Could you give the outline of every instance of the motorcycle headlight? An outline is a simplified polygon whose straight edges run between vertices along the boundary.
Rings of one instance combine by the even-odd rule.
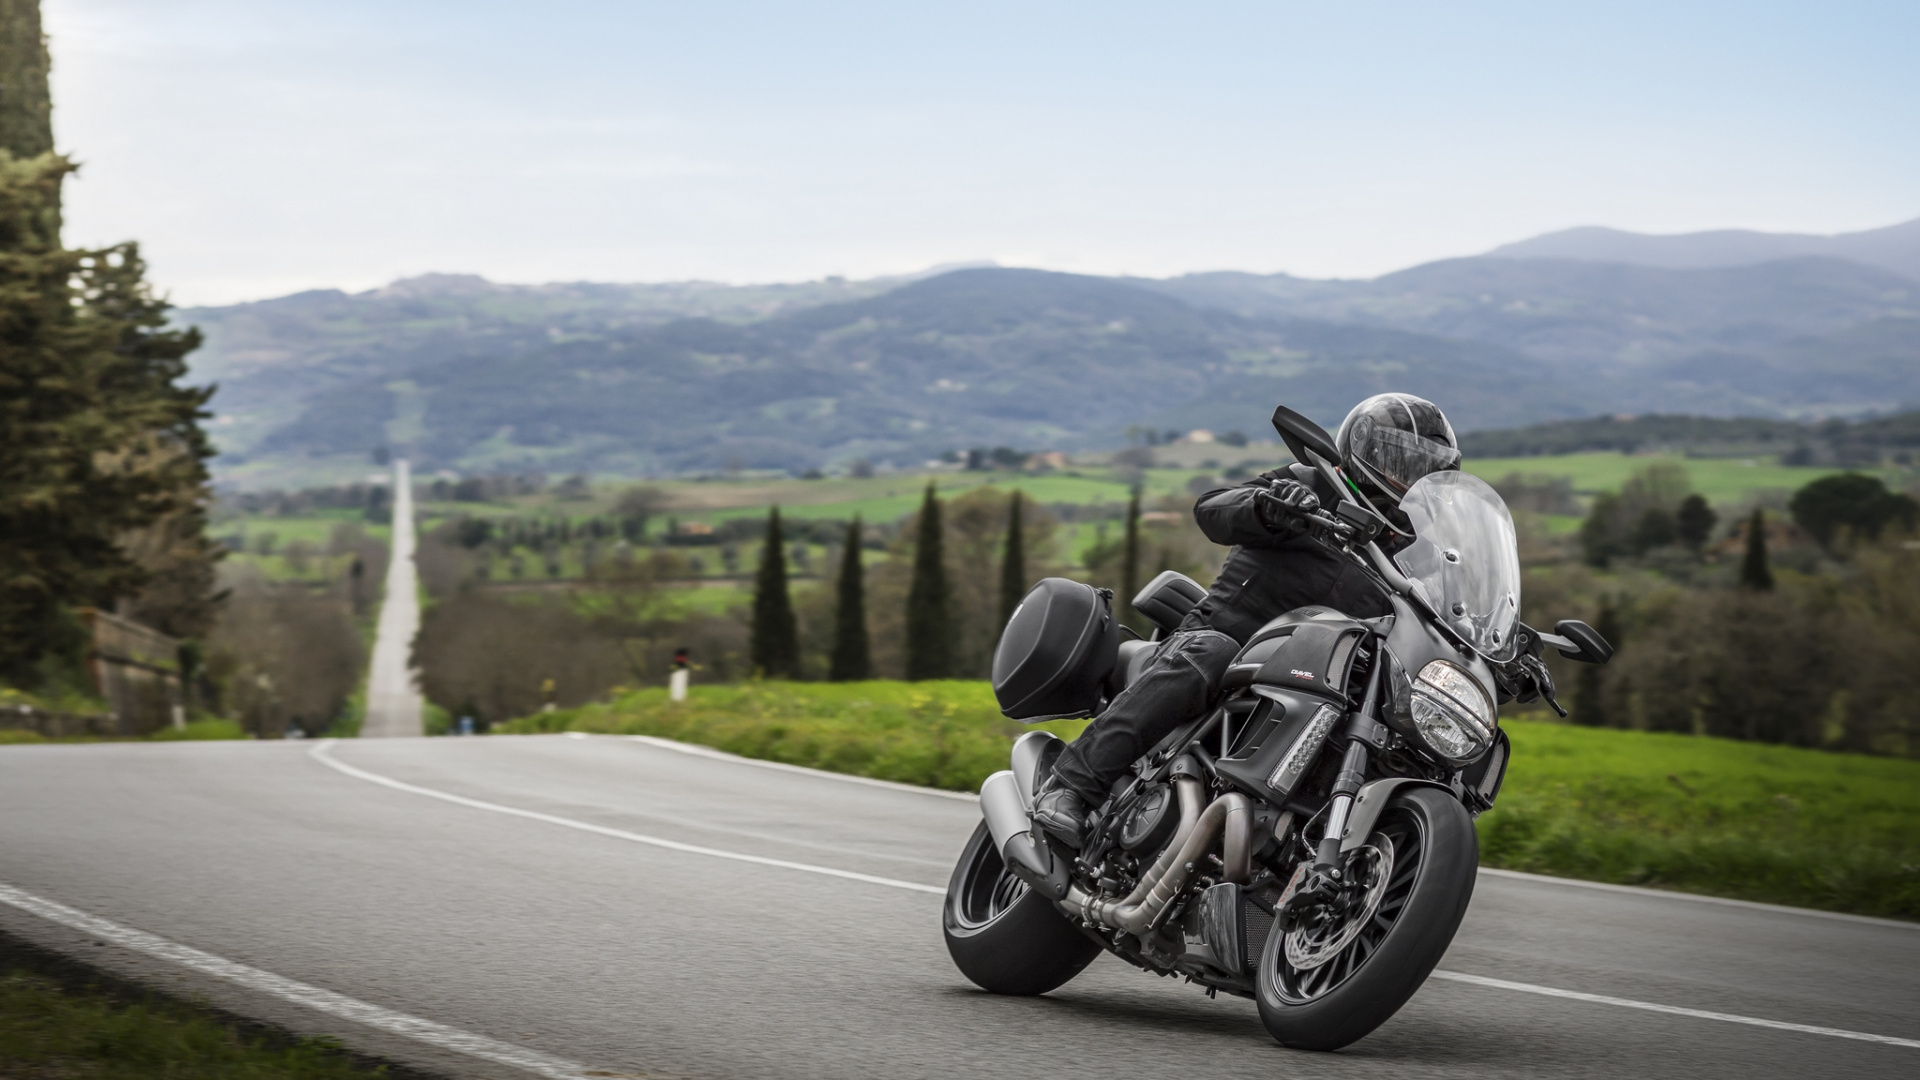
[[[1416,729],[1428,746],[1443,757],[1452,761],[1463,761],[1477,756],[1490,743],[1494,726],[1494,707],[1485,692],[1467,671],[1447,660],[1434,660],[1422,668],[1412,685],[1411,718]]]

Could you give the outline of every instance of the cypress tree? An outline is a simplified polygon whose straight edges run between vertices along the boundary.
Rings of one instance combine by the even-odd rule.
[[[0,147],[17,159],[33,158],[53,150],[49,80],[49,57],[42,26],[38,0],[0,0]]]
[[[1139,621],[1131,602],[1141,585],[1139,581],[1141,490],[1136,484],[1132,491],[1126,514],[1121,573],[1121,587],[1117,605],[1118,617],[1123,624],[1139,629]]]
[[[797,674],[799,656],[796,621],[788,591],[788,579],[780,515],[777,506],[770,510],[764,547],[757,575],[750,643],[750,663],[756,671],[768,678],[794,678]]]
[[[1016,489],[1011,495],[1001,578],[999,624],[1002,631],[1025,595],[1028,586],[1023,533],[1022,493]]]
[[[951,611],[951,593],[944,563],[941,511],[934,484],[928,484],[919,518],[913,572],[907,603],[905,644],[906,678],[912,680],[947,678],[952,674],[955,650],[955,627]]]
[[[857,681],[872,678],[871,658],[864,606],[863,564],[861,558],[861,521],[857,515],[848,526],[839,577],[834,643],[830,662],[829,679],[833,681]]]
[[[186,355],[200,343],[197,331],[168,329],[165,303],[152,297],[137,246],[130,243],[103,250],[65,250],[59,239],[59,192],[72,163],[50,153],[22,160],[0,152],[0,324],[9,328],[0,345],[0,545],[0,677],[31,685],[49,653],[76,656],[80,641],[67,609],[137,596],[135,616],[182,637],[203,633],[214,609],[212,565],[221,552],[205,535],[209,443],[197,422],[212,390],[182,387]]]
[[[1740,574],[1741,586],[1758,591],[1772,590],[1775,582],[1770,569],[1766,543],[1764,509],[1756,508],[1748,524],[1745,549]]]

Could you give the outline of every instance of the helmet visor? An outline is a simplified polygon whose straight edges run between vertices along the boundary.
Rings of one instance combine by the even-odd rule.
[[[1353,448],[1358,462],[1380,482],[1388,486],[1394,496],[1403,495],[1414,482],[1432,473],[1459,468],[1462,456],[1458,450],[1434,439],[1379,424],[1368,424],[1364,433],[1356,432],[1361,444]]]

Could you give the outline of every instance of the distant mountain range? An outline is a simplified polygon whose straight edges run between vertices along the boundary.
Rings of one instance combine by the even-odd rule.
[[[1890,227],[1838,235],[1779,234],[1740,230],[1725,230],[1673,235],[1648,235],[1598,227],[1574,228],[1499,247],[1488,253],[1489,257],[1519,259],[1559,259],[1618,263],[1675,269],[1741,266],[1804,256],[1818,256],[1846,259],[1920,279],[1920,223],[1919,219]]]
[[[1440,400],[1463,430],[1520,426],[1545,420],[1644,411],[1795,418],[1866,414],[1920,401],[1920,277],[1899,273],[1902,257],[1920,268],[1920,221],[1886,230],[1828,238],[1725,233],[1669,238],[1580,229],[1359,282],[1214,272],[1163,280],[1115,279],[983,266],[902,279],[755,287],[698,284],[502,286],[469,276],[434,275],[351,296],[332,290],[178,314],[208,332],[209,346],[193,359],[197,378],[220,383],[215,431],[228,475],[283,478],[392,446],[426,465],[467,471],[528,468],[665,474],[737,466],[801,469],[866,460],[910,464],[952,448],[986,445],[1068,449],[1118,445],[1127,426],[1236,428],[1260,437],[1278,400],[1334,423],[1359,396],[1396,387]],[[1778,241],[1786,257],[1767,258],[1762,242]],[[1810,255],[1801,241],[1831,242]]]

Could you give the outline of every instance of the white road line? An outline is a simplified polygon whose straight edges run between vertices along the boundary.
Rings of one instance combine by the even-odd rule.
[[[1507,990],[1596,1004],[1600,1004],[1699,1019],[1733,1023],[1770,1029],[1920,1049],[1920,1040],[1903,1038],[1674,1006],[1561,989],[1442,970],[1434,970],[1432,978],[1495,989]]]
[[[530,1072],[554,1080],[581,1080],[613,1074],[538,1051],[488,1038],[388,1009],[216,956],[67,906],[8,885],[0,884],[0,902],[107,942],[336,1017],[444,1049]]]
[[[917,794],[974,802],[978,802],[978,796],[972,793],[951,791],[764,760],[748,758],[704,746],[651,736],[625,736],[628,740],[693,756],[703,757],[735,764],[802,774],[814,777]],[[584,733],[567,733],[571,736],[578,736]]]
[[[686,844],[463,797],[398,781],[344,764],[326,754],[334,740],[323,740],[309,752],[316,760],[347,775],[384,786],[461,805],[549,823],[606,836],[711,857],[796,870],[944,896],[942,888],[830,868],[761,857]],[[1679,1007],[1497,979],[1436,969],[1431,978],[1485,987],[1694,1018],[1920,1049],[1920,1041],[1860,1032]],[[677,749],[684,744],[668,744]]]
[[[670,840],[470,798],[402,782],[345,764],[329,755],[333,740],[323,740],[308,752],[315,760],[346,775],[393,789],[476,809],[532,820],[622,840],[690,854],[822,875],[917,892],[945,896],[945,888],[834,868],[727,851]]]

